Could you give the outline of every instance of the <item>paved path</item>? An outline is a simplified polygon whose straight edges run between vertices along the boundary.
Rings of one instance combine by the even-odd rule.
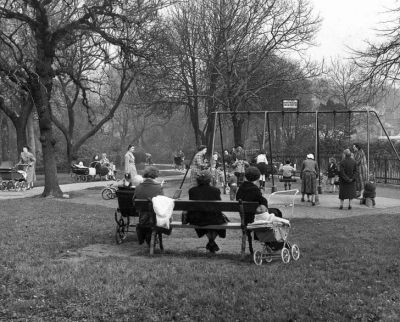
[[[385,197],[380,194],[378,189],[378,195],[375,208],[369,208],[363,205],[360,205],[358,200],[353,200],[352,206],[353,210],[348,210],[346,204],[343,210],[339,210],[339,201],[337,193],[324,193],[319,196],[319,205],[313,206],[309,203],[300,201],[300,195],[296,196],[294,218],[319,218],[324,219],[345,218],[351,216],[371,215],[392,213],[400,215],[400,190],[395,187],[385,187],[384,195],[389,197]],[[101,205],[114,209],[118,206],[117,200],[103,200],[98,189],[94,190],[87,190],[83,195],[75,195],[70,199],[63,199],[67,202]],[[95,181],[91,182],[80,182],[62,185],[61,188],[64,193],[69,193],[95,187],[105,187],[110,184],[116,184],[116,182],[106,181]],[[34,189],[22,192],[16,192],[0,191],[0,200],[32,197],[40,195],[43,191],[43,187],[35,187]],[[161,176],[158,180],[174,181],[178,181],[183,178],[183,174],[169,176]],[[168,188],[168,184],[166,184],[165,194],[171,198],[176,188]],[[187,198],[186,188],[182,195],[184,200]],[[222,195],[223,200],[229,200],[229,195]],[[264,196],[268,197],[269,188]]]
[[[114,185],[118,185],[118,182],[114,181],[92,181],[88,182],[76,182],[68,184],[63,184],[59,186],[64,193],[68,194],[69,192],[78,191],[90,188],[97,187],[105,187],[112,184]],[[41,195],[44,189],[43,187],[35,187],[29,190],[23,191],[0,191],[0,200],[16,199],[23,198],[33,197]],[[160,176],[157,181],[177,181],[183,179],[183,174],[178,175],[168,176]]]

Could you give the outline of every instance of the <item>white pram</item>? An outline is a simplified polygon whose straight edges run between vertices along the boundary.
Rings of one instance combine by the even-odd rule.
[[[265,213],[255,215],[255,221],[247,226],[247,229],[253,231],[255,241],[259,243],[261,249],[254,251],[253,255],[253,259],[256,265],[262,265],[263,260],[269,263],[275,258],[281,258],[284,263],[289,263],[291,256],[294,260],[298,260],[300,256],[300,251],[298,245],[289,243],[288,238],[290,227],[290,222],[285,219],[277,217],[273,214]]]

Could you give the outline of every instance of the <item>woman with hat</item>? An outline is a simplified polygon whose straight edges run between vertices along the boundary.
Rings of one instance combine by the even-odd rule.
[[[303,161],[300,174],[301,181],[301,190],[302,196],[301,201],[304,202],[304,197],[307,193],[307,201],[309,202],[311,201],[313,206],[315,206],[315,197],[317,190],[317,185],[316,180],[318,176],[319,171],[317,163],[314,159],[314,155],[310,153],[307,156],[306,160]]]

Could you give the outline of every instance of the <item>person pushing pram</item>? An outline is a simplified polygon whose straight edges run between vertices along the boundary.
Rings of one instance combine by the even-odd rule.
[[[102,153],[102,156],[100,160],[99,159],[100,164],[102,167],[106,167],[108,169],[108,173],[106,176],[106,180],[116,180],[116,169],[115,165],[111,162],[109,160],[106,153]]]

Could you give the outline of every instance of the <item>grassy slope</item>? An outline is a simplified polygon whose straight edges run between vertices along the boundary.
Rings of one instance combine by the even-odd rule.
[[[113,244],[113,211],[100,206],[88,206],[48,199],[35,198],[0,202],[0,319],[59,320],[151,320],[156,321],[175,320],[351,320],[376,320],[395,321],[400,319],[399,233],[400,217],[395,215],[370,216],[327,221],[306,219],[292,220],[293,229],[291,239],[300,245],[302,256],[300,261],[286,265],[279,261],[259,267],[248,261],[239,261],[239,244],[236,233],[230,232],[222,245],[231,243],[235,245],[230,252],[214,256],[206,255],[195,247],[205,244],[205,240],[198,240],[191,230],[176,231],[166,239],[167,254],[149,258],[146,247],[132,242],[132,257],[115,256],[73,261],[63,260],[68,252],[96,243]]]

